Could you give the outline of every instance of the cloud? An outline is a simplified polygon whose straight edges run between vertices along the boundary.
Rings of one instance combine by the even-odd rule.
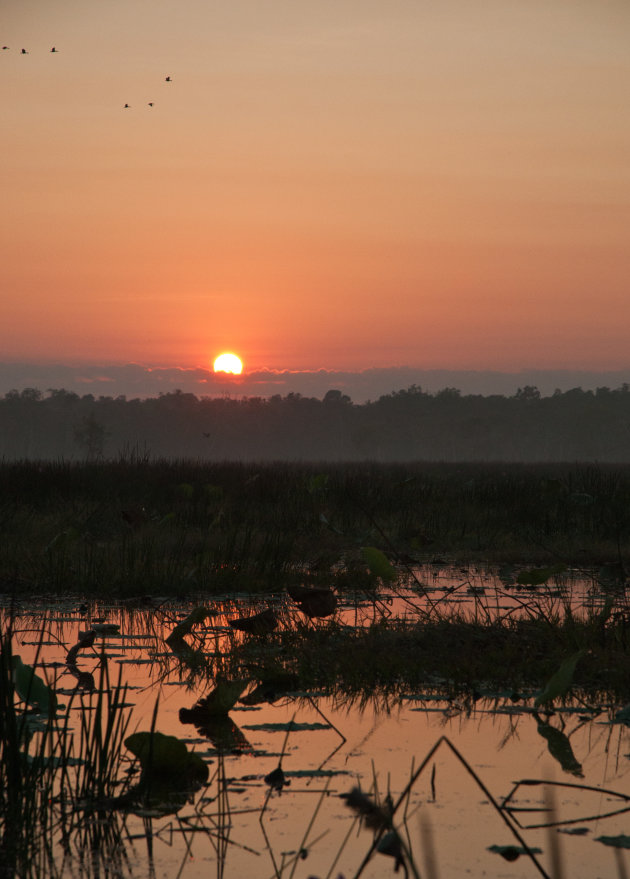
[[[455,387],[465,394],[499,394],[512,396],[520,386],[535,385],[545,396],[553,393],[556,388],[564,391],[574,387],[589,389],[604,386],[615,388],[630,380],[630,370],[610,372],[594,372],[562,370],[525,370],[516,372],[425,370],[408,367],[375,368],[358,371],[333,371],[329,370],[299,371],[262,369],[238,376],[218,374],[203,368],[180,368],[147,366],[135,363],[103,366],[15,363],[0,363],[0,394],[31,387],[44,391],[63,389],[83,395],[106,396],[149,397],[178,390],[198,396],[266,397],[295,393],[321,399],[329,389],[340,389],[358,403],[416,385],[432,393],[447,387]]]

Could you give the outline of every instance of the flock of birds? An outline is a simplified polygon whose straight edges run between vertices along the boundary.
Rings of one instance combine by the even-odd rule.
[[[25,55],[30,53],[29,51],[23,48],[22,47],[20,54]],[[2,45],[2,51],[6,51],[11,49],[10,48],[9,46],[4,45],[3,47]],[[50,50],[51,53],[58,53],[58,50],[53,46]]]
[[[21,55],[27,55],[31,53],[23,47],[20,52]],[[171,76],[167,75],[164,80],[165,82],[170,83],[173,81]],[[50,49],[50,53],[58,53],[58,49],[54,46]],[[155,103],[154,101],[150,101],[146,103],[150,108],[154,107]],[[131,109],[131,105],[129,103],[125,103],[122,109]],[[2,46],[2,51],[9,51],[10,47],[6,45]]]
[[[31,54],[26,49],[22,48],[20,54],[24,55],[29,54]],[[50,51],[52,53],[56,53],[59,51],[53,46]],[[3,51],[10,50],[9,46],[4,45],[2,48]]]
[[[172,82],[172,78],[170,75],[166,76],[164,81],[168,83]],[[125,103],[123,109],[127,109],[131,108],[131,104]],[[149,100],[148,104],[149,108],[154,106],[154,102]]]

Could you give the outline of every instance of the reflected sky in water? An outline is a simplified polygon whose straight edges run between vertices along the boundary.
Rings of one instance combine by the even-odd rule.
[[[128,865],[101,875],[209,877],[214,876],[354,876],[370,848],[372,831],[360,828],[355,815],[340,796],[359,784],[366,794],[377,788],[381,799],[390,793],[395,804],[416,772],[417,776],[393,820],[422,874],[426,875],[424,833],[430,832],[440,875],[523,877],[543,875],[524,855],[510,863],[488,847],[518,844],[491,798],[499,805],[519,780],[554,781],[558,841],[568,876],[617,876],[615,850],[595,840],[600,836],[614,836],[627,830],[628,814],[598,817],[630,806],[630,738],[626,726],[608,722],[618,706],[576,705],[551,715],[533,709],[533,699],[481,690],[476,701],[439,700],[429,690],[370,700],[295,691],[267,693],[273,701],[258,701],[256,679],[243,680],[243,696],[221,723],[202,724],[186,713],[213,690],[214,681],[191,673],[190,663],[170,647],[165,639],[191,608],[125,609],[97,605],[81,612],[79,602],[47,611],[26,607],[14,620],[13,651],[29,664],[34,660],[40,635],[44,631],[39,662],[70,712],[72,727],[78,728],[80,706],[95,702],[103,654],[113,683],[120,672],[129,689],[130,732],[148,729],[158,699],[157,730],[181,738],[209,763],[209,783],[175,814],[154,818],[126,816]],[[461,598],[470,613],[510,600],[500,580],[445,570],[427,580],[425,596],[414,582],[408,593],[382,595],[377,602],[343,599],[338,621],[366,625],[380,614],[409,614],[444,595]],[[526,785],[514,791],[511,816],[528,845],[540,848],[539,865],[549,873],[549,829],[534,827],[547,822],[543,785]],[[228,627],[228,619],[258,610],[265,603],[233,600],[222,605],[210,602],[215,613],[186,640],[195,650],[220,653],[245,635]],[[93,646],[78,650],[73,665],[66,664],[67,652],[96,620],[120,626],[120,633],[98,636]],[[378,878],[393,873],[394,860],[378,853],[360,875]],[[280,765],[285,775],[281,790],[272,790],[264,779]],[[583,581],[573,590],[575,601],[591,601],[589,581]],[[540,601],[562,600],[556,584]],[[289,623],[288,611],[278,604],[281,626]],[[531,600],[531,593],[520,592],[517,603]]]

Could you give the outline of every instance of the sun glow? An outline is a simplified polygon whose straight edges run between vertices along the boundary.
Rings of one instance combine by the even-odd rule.
[[[219,355],[214,361],[213,367],[215,372],[221,372],[237,374],[242,373],[243,368],[243,364],[240,358],[236,355],[232,353],[227,352]]]

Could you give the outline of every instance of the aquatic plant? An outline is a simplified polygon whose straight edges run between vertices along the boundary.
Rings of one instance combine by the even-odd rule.
[[[137,459],[95,463],[0,463],[1,496],[12,499],[0,507],[0,522],[5,539],[0,546],[0,588],[6,595],[36,593],[182,597],[202,593],[278,591],[288,585],[351,586],[374,584],[378,578],[406,577],[415,564],[435,559],[526,563],[528,570],[553,571],[555,566],[600,566],[609,588],[622,585],[630,547],[630,468],[626,466],[447,464],[348,465],[260,464],[148,461]],[[375,550],[387,558],[371,556]]]

